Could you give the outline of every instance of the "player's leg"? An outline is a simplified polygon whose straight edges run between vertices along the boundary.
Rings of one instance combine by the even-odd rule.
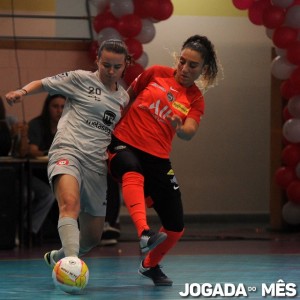
[[[88,213],[82,212],[81,212],[79,216],[80,232],[80,246],[79,257],[80,257],[87,253],[92,249],[98,245],[100,241],[103,228],[105,219],[105,217],[93,216]]]
[[[158,214],[163,225],[159,232],[167,233],[167,239],[153,250],[152,249],[141,263],[139,271],[140,274],[149,278],[152,279],[155,285],[172,285],[172,280],[167,277],[161,270],[159,264],[163,258],[175,245],[181,237],[184,231],[183,214],[183,210],[180,191],[173,171],[169,162],[160,163],[160,165],[157,169],[151,168],[147,175],[147,189],[151,191],[151,196],[153,203],[153,207]]]
[[[142,252],[145,253],[156,246],[166,238],[166,233],[155,233],[151,231],[147,223],[144,193],[144,177],[137,153],[126,145],[118,143],[115,145],[111,145],[110,150],[110,168],[113,176],[122,182],[122,191],[124,202],[127,208],[137,230],[138,236],[140,239],[140,247]]]
[[[48,255],[53,266],[53,262],[56,262],[66,256],[78,256],[79,252],[79,230],[77,221],[79,213],[80,208],[80,204],[79,187],[76,178],[70,175],[60,175],[55,179],[54,186],[54,190],[57,201],[58,201],[59,211],[58,230],[62,246],[61,250],[55,251],[51,251]]]
[[[44,258],[47,264],[52,267],[60,259],[66,256],[78,256],[79,250],[79,229],[77,220],[80,212],[80,189],[81,179],[79,171],[80,165],[78,162],[65,159],[67,163],[63,164],[57,164],[55,161],[53,164],[49,164],[48,169],[49,176],[54,193],[58,203],[59,211],[58,230],[60,238],[63,247],[58,251],[54,250],[45,254]]]
[[[107,169],[106,162],[103,166],[103,174],[86,169],[83,170],[83,178],[81,190],[81,211],[79,216],[80,236],[80,248],[79,257],[89,252],[93,248],[99,244],[103,230],[107,206],[106,194],[107,192],[107,177],[106,173]],[[99,165],[99,170],[101,169]]]

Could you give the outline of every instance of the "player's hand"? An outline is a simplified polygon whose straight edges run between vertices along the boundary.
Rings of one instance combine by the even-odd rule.
[[[6,94],[5,96],[7,103],[11,106],[12,106],[16,103],[21,102],[22,99],[25,94],[24,93],[22,90],[15,90],[17,91],[12,91]]]
[[[168,116],[166,117],[170,122],[172,126],[176,131],[176,132],[181,129],[182,125],[182,120],[179,115],[173,114],[172,116]]]

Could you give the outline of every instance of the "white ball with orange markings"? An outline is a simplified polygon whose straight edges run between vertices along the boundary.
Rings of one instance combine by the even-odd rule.
[[[84,289],[88,282],[89,278],[89,270],[87,266],[84,261],[77,257],[65,257],[58,261],[55,265],[52,272],[52,277],[55,285],[59,287],[63,291],[67,293],[74,294],[78,294]]]

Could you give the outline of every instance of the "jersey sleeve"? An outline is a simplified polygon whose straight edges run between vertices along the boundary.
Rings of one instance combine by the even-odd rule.
[[[187,116],[187,118],[192,118],[199,124],[204,113],[205,105],[205,103],[202,95],[200,92],[200,94],[192,103],[191,108]]]
[[[74,89],[73,78],[76,71],[69,71],[71,72],[67,72],[61,73],[51,77],[47,77],[43,79],[42,80],[42,84],[45,90],[51,94],[57,93],[62,94],[68,97],[72,96],[74,93]]]
[[[155,67],[151,67],[141,73],[132,83],[131,86],[130,86],[137,96],[142,90],[144,90],[153,77],[155,73]]]

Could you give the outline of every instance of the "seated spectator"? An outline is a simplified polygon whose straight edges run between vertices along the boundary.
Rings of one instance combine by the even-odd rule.
[[[28,152],[30,157],[35,157],[46,156],[56,133],[58,122],[62,114],[66,98],[64,96],[56,94],[57,95],[48,95],[45,100],[41,114],[29,122],[28,136],[29,144]],[[47,168],[46,164],[44,168],[34,168],[32,179],[33,200],[32,211],[32,231],[33,235],[37,235],[50,211],[51,210],[56,215],[52,217],[56,224],[58,217],[58,212],[57,203],[48,181],[47,172]]]
[[[28,150],[27,136],[27,132],[28,128],[26,122],[17,122],[17,118],[13,116],[6,114],[5,106],[1,97],[0,98],[0,156],[7,156],[11,155],[15,157],[26,157]]]

